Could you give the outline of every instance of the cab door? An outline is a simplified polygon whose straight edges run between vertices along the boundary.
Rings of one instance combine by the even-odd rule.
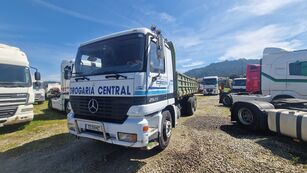
[[[148,103],[152,103],[162,101],[167,99],[167,77],[165,65],[165,58],[158,58],[157,51],[157,43],[156,39],[152,38],[151,38],[149,43],[148,62],[148,75],[147,96],[147,101]]]

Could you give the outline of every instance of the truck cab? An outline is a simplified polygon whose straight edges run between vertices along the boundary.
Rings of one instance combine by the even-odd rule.
[[[33,110],[34,96],[29,63],[26,54],[18,48],[2,44],[0,44],[0,126],[15,124],[19,123],[28,122],[33,119]],[[35,76],[36,80],[40,80],[40,74],[36,71]]]
[[[33,83],[33,90],[35,98],[35,102],[37,102],[39,104],[43,103],[45,100],[45,91],[43,87],[43,83],[40,81],[36,81],[34,82]]]
[[[76,55],[74,74],[68,70],[66,73],[66,79],[71,77],[70,84],[70,100],[72,111],[68,115],[68,124],[69,132],[75,136],[95,139],[110,143],[124,146],[141,148],[145,147],[150,148],[159,145],[162,150],[168,145],[173,127],[175,127],[180,114],[180,109],[185,110],[186,105],[191,106],[196,106],[188,103],[192,103],[192,88],[197,93],[197,82],[195,82],[195,89],[192,87],[181,95],[177,97],[177,74],[175,70],[175,51],[172,42],[166,42],[159,31],[154,29],[150,30],[145,28],[138,28],[101,37],[81,44]],[[187,77],[183,76],[183,80],[187,80]],[[182,106],[177,106],[181,103],[185,104]]]
[[[246,78],[236,78],[234,79],[233,80],[231,90],[231,92],[235,93],[246,92]]]
[[[202,82],[203,86],[203,94],[206,95],[215,95],[219,94],[218,81],[218,76],[206,76],[208,77],[204,77]]]

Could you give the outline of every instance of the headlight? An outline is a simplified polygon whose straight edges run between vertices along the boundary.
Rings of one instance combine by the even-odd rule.
[[[21,109],[21,112],[26,112],[33,111],[33,108],[25,108]]]
[[[118,132],[118,139],[122,141],[129,142],[136,142],[137,140],[137,135],[135,134],[126,133]]]

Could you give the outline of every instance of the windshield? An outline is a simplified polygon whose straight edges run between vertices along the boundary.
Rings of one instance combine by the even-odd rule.
[[[145,34],[131,34],[97,42],[87,45],[80,47],[76,59],[76,75],[79,76],[93,75],[109,73],[137,72],[143,71],[144,67],[145,39]]]
[[[203,82],[201,82],[205,85],[216,85],[217,83],[217,79],[216,78],[212,78],[210,79],[203,79]]]
[[[235,86],[245,86],[246,84],[246,80],[234,80],[232,85]]]
[[[31,84],[30,71],[28,67],[14,65],[4,64],[0,64],[0,86],[11,87],[27,87],[31,86]]]
[[[43,84],[40,82],[33,82],[33,89],[40,90],[38,89],[43,89]]]

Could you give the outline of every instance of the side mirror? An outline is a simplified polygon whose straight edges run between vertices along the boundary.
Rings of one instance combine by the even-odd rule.
[[[41,76],[39,72],[36,71],[34,74],[35,80],[37,81],[41,80]]]
[[[164,45],[165,47],[164,42],[164,38],[162,36],[160,31],[158,29],[157,33],[158,37],[157,35],[157,44],[158,42],[157,49],[157,55],[159,59],[164,59],[165,55],[164,54]]]
[[[70,67],[68,66],[67,65],[64,69],[64,78],[65,80],[69,80],[72,76],[72,71]]]

